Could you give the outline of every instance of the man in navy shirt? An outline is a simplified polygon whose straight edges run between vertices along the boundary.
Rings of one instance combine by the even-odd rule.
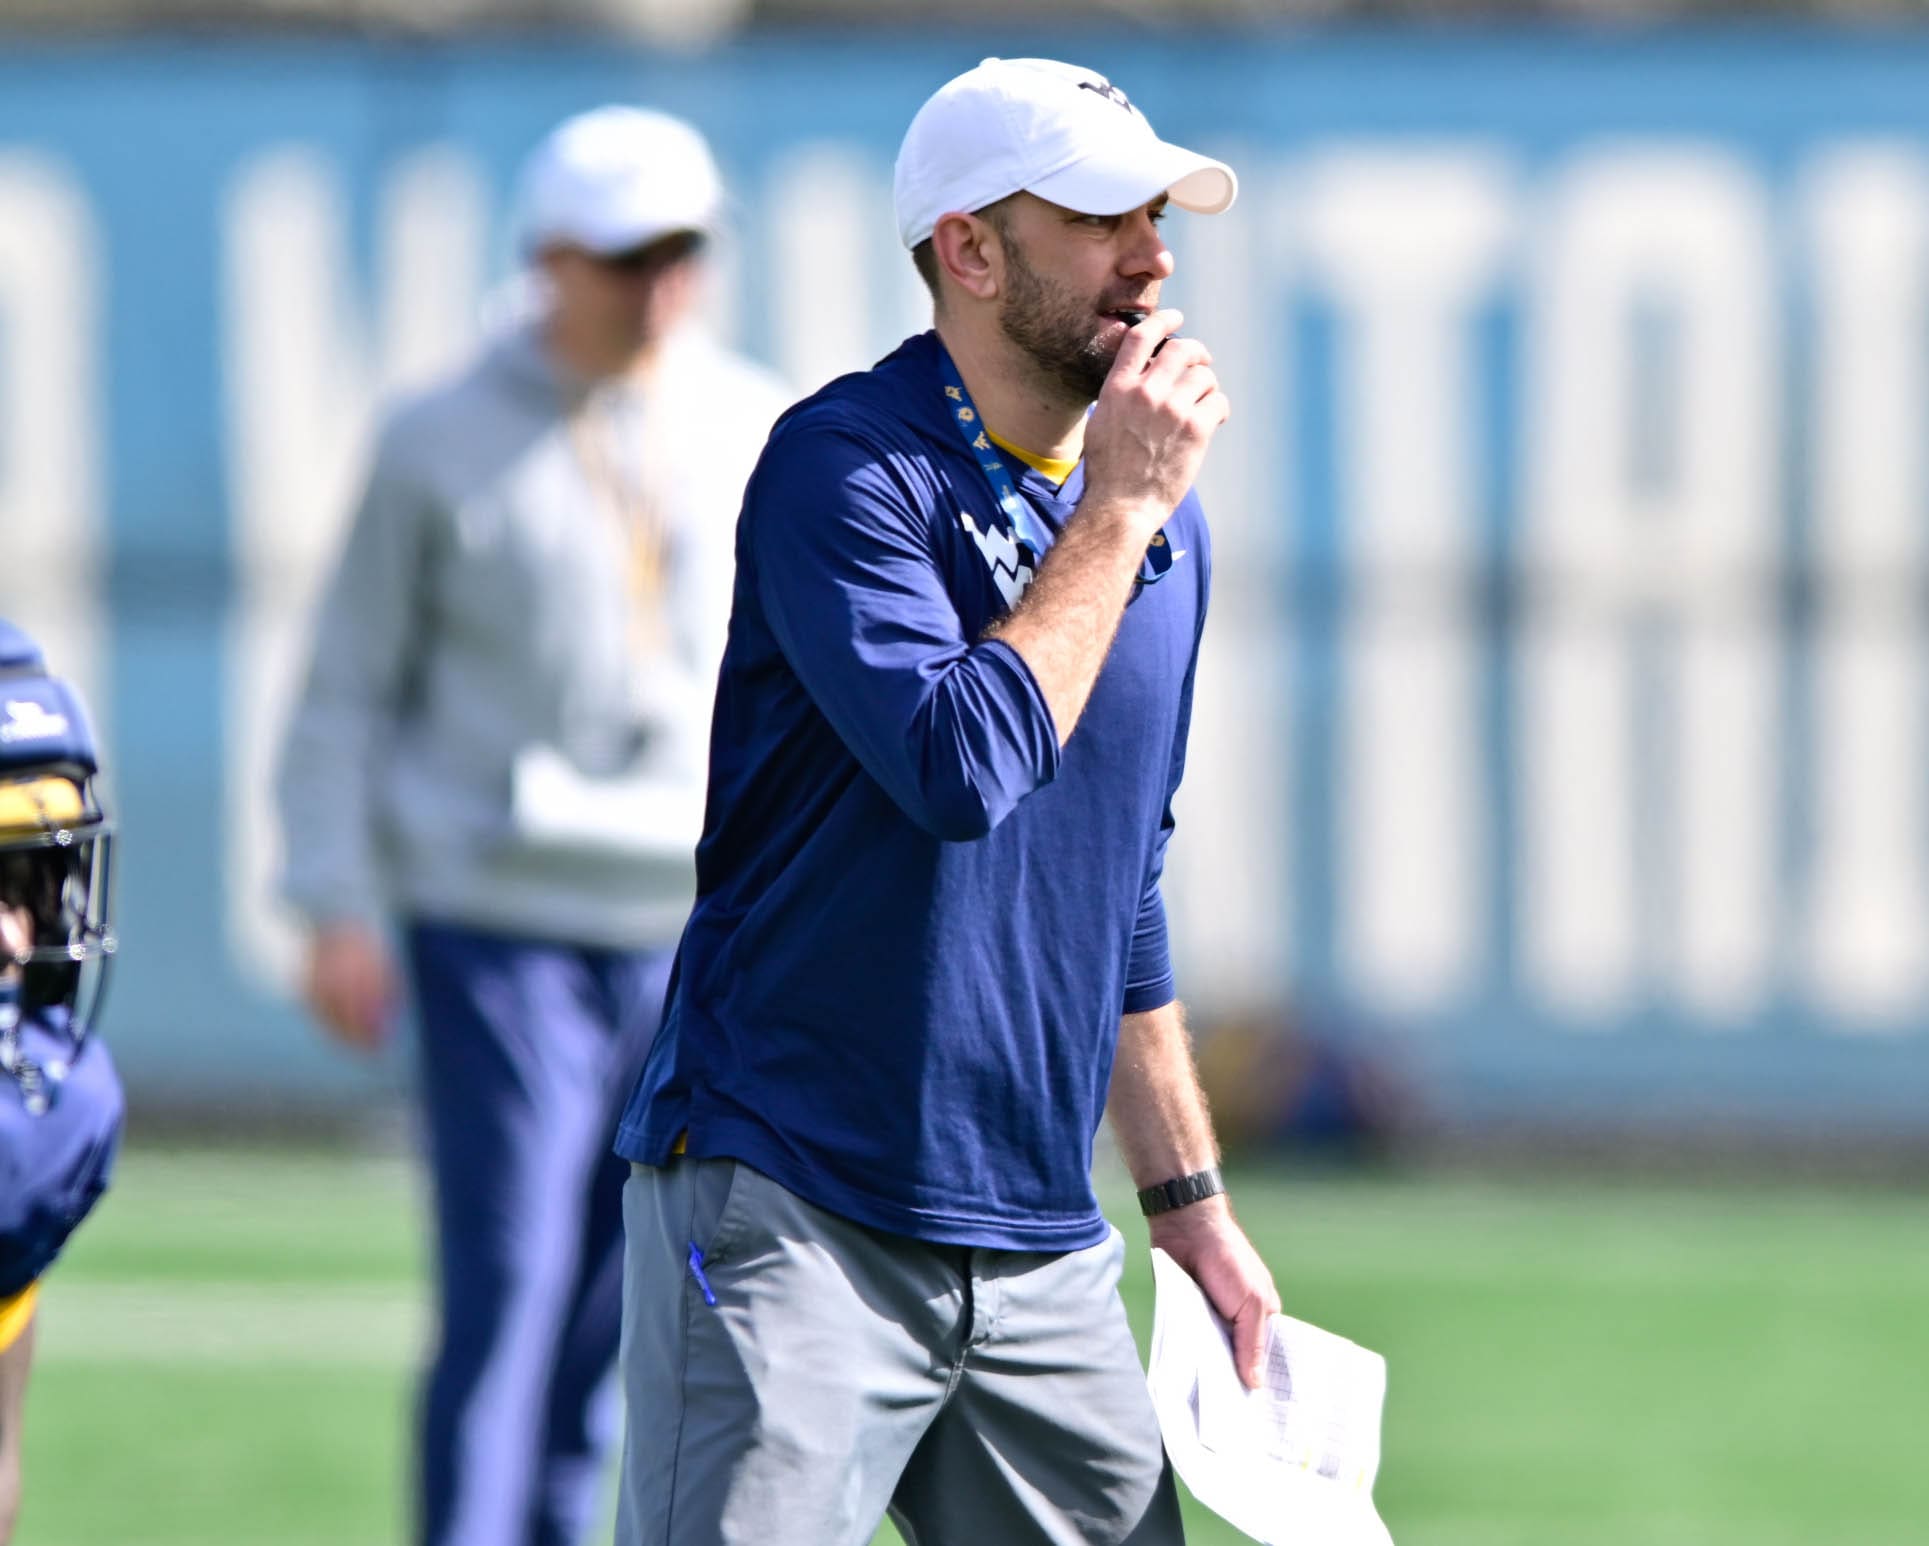
[[[899,232],[934,294],[936,325],[866,373],[835,382],[779,420],[745,495],[730,634],[717,695],[696,907],[683,936],[666,1018],[618,1133],[628,1159],[624,1377],[630,1413],[618,1539],[627,1546],[746,1541],[862,1546],[887,1508],[919,1545],[1037,1540],[1152,1543],[1182,1539],[1172,1483],[1116,1287],[1123,1247],[1091,1192],[1092,1140],[1107,1111],[1160,1245],[1193,1274],[1228,1321],[1250,1381],[1278,1293],[1229,1209],[1173,983],[1160,885],[1210,578],[1210,540],[1191,483],[1228,406],[1201,343],[1172,337],[1180,314],[1156,309],[1173,261],[1157,229],[1169,205],[1210,214],[1233,202],[1231,170],[1160,140],[1120,89],[1091,72],[1048,61],[988,61],[936,92],[911,124],[896,167]]]

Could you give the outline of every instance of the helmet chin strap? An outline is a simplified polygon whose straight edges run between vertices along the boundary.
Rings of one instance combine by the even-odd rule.
[[[46,1065],[26,1054],[21,1041],[22,996],[19,977],[11,976],[0,982],[0,1075],[11,1080],[17,1086],[24,1109],[31,1116],[42,1116],[49,1110],[57,1094],[59,1082],[66,1074],[66,1064],[58,1063]]]

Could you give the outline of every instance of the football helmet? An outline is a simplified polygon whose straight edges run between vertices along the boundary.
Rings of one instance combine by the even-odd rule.
[[[12,1033],[30,1015],[59,1024],[76,1046],[85,1039],[98,1013],[116,943],[112,928],[113,828],[98,795],[99,768],[95,740],[82,702],[72,686],[49,673],[39,648],[23,631],[0,618],[0,914],[0,958],[0,1039],[17,1042]]]

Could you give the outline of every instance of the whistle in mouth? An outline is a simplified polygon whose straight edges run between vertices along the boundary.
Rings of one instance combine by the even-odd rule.
[[[1128,327],[1135,327],[1144,322],[1150,315],[1149,311],[1137,308],[1120,309],[1117,314]],[[1152,357],[1156,358],[1157,354],[1169,339],[1161,339],[1154,349]]]

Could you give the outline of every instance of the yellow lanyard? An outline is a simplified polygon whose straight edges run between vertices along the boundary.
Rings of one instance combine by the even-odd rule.
[[[594,392],[568,422],[571,443],[585,479],[601,511],[614,523],[625,553],[625,575],[633,645],[641,655],[660,651],[667,639],[665,596],[669,543],[668,514],[646,466],[639,476],[625,475],[626,460],[618,454],[621,421],[610,397]]]

